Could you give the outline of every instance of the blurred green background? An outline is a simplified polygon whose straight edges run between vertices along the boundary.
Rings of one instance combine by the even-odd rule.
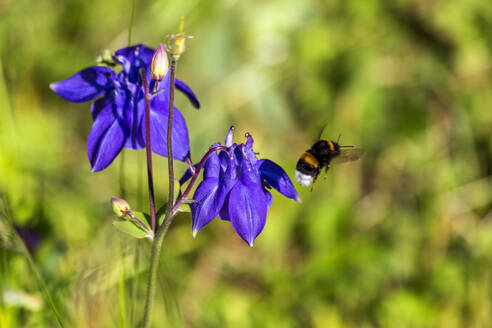
[[[255,137],[255,150],[282,165],[293,179],[297,157],[314,142],[324,127],[324,136],[335,140],[340,132],[342,144],[357,145],[367,151],[363,160],[330,168],[326,178],[320,177],[312,192],[296,184],[303,201],[300,205],[275,193],[265,229],[251,249],[235,233],[229,224],[216,219],[192,239],[190,219],[176,220],[165,240],[153,326],[157,327],[492,327],[492,2],[480,0],[370,0],[176,1],[136,1],[132,43],[144,43],[154,47],[177,29],[180,15],[186,16],[185,30],[194,36],[178,66],[178,77],[190,84],[202,102],[202,109],[196,112],[181,94],[177,96],[177,104],[187,120],[195,160],[213,143],[222,140],[231,123],[236,126],[236,142],[242,142],[245,131]],[[147,271],[148,242],[132,240],[113,229],[109,197],[121,196],[119,159],[103,172],[91,174],[85,146],[91,124],[90,105],[66,103],[47,86],[93,64],[102,49],[116,50],[127,45],[132,1],[106,1],[2,0],[0,10],[0,327],[135,327],[142,317]],[[142,152],[127,150],[125,156],[126,198],[134,208],[148,209]],[[166,159],[154,157],[159,204],[166,198]],[[30,254],[24,249],[19,235],[38,243]],[[186,168],[178,162],[178,173]]]

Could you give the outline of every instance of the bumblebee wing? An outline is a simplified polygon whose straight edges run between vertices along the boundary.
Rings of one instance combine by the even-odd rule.
[[[349,149],[341,149],[340,154],[331,160],[330,163],[337,164],[349,162],[358,160],[359,159],[363,156],[364,152],[364,151],[358,148],[353,148]]]

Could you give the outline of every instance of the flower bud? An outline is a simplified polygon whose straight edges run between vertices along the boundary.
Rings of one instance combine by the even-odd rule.
[[[165,49],[163,45],[159,44],[158,48],[156,50],[153,55],[150,67],[152,79],[157,82],[161,82],[167,73],[169,65],[168,61],[168,57]]]
[[[112,208],[114,212],[117,216],[122,217],[126,216],[129,211],[130,211],[130,207],[128,203],[123,199],[115,198],[116,197],[111,197],[111,202]]]

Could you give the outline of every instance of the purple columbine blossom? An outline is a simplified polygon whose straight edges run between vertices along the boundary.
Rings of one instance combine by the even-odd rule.
[[[232,143],[233,127],[226,136],[225,144],[230,150],[212,154],[208,159],[204,167],[203,180],[197,188],[193,197],[196,202],[191,204],[192,216],[192,227],[194,235],[217,216],[224,220],[230,221],[233,227],[240,237],[252,247],[256,237],[260,234],[265,225],[267,212],[272,202],[272,196],[269,191],[272,187],[285,196],[299,202],[300,199],[289,177],[279,165],[267,159],[258,159],[253,149],[253,138],[248,133],[246,143],[238,145]],[[189,177],[190,173],[186,173],[181,180],[182,184]],[[216,147],[220,142],[211,146]]]
[[[151,75],[149,67],[154,50],[142,44],[117,50],[113,57],[116,63],[122,65],[122,70],[118,73],[105,66],[92,66],[81,71],[65,80],[50,84],[51,89],[64,99],[72,102],[79,103],[97,99],[92,103],[91,110],[94,123],[88,138],[87,149],[93,173],[102,170],[109,166],[121,151],[123,147],[137,150],[144,148],[146,143],[145,130],[145,115],[144,92],[142,84],[139,80],[139,69],[145,69],[150,86],[150,90],[154,90],[155,82],[151,80]],[[167,125],[168,117],[170,73],[168,72],[162,82],[158,83],[157,95],[152,98],[150,108],[152,151],[163,156],[167,157]],[[185,160],[189,155],[189,140],[187,127],[183,115],[175,108],[174,112],[172,137],[174,150],[173,157],[179,160]],[[184,93],[195,107],[199,108],[199,102],[189,87],[180,80],[176,80],[175,85],[177,89]]]

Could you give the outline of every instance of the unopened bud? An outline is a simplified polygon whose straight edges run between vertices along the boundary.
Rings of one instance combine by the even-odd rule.
[[[156,50],[153,55],[150,67],[152,79],[157,82],[161,82],[167,73],[169,68],[168,57],[165,49],[163,45],[159,44],[158,48]]]
[[[114,212],[117,216],[122,217],[126,216],[130,210],[130,207],[128,203],[123,199],[112,197],[111,198],[111,202],[112,208]]]

